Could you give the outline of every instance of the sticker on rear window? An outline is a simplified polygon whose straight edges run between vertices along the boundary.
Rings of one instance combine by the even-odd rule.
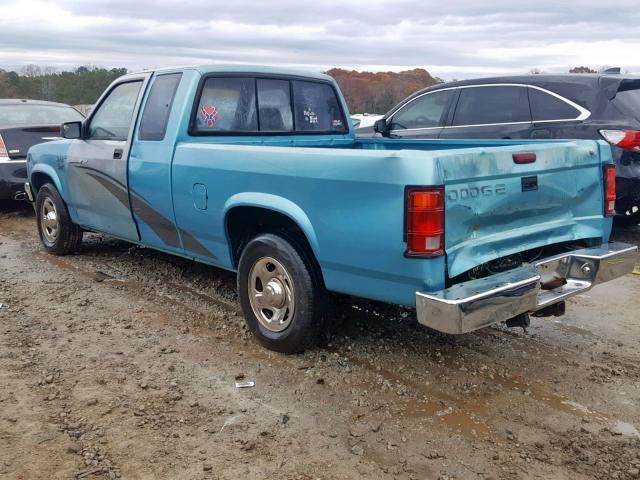
[[[312,110],[309,108],[307,108],[303,110],[304,119],[307,123],[314,124],[318,123],[318,117],[316,113]]]
[[[199,115],[201,121],[209,127],[212,127],[214,123],[218,121],[219,114],[215,106],[203,105],[200,110]]]

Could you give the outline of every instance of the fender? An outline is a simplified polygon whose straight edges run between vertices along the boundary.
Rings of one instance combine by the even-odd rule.
[[[298,225],[306,237],[311,247],[316,258],[319,259],[319,246],[317,236],[310,220],[304,211],[295,203],[281,196],[259,192],[243,192],[231,196],[224,204],[222,219],[224,232],[226,232],[226,221],[228,213],[233,207],[256,207],[274,211],[282,214],[288,217]],[[230,246],[230,240],[227,232],[227,241]]]
[[[62,184],[56,171],[53,167],[48,164],[42,163],[36,163],[32,169],[29,175],[29,179],[33,185],[33,178],[34,174],[40,173],[45,175],[51,178],[56,188],[64,200],[68,203],[68,199],[66,197],[66,192],[62,185]]]

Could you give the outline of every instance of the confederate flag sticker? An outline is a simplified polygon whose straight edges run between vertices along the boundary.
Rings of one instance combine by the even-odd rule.
[[[213,125],[218,119],[219,114],[215,106],[203,105],[200,110],[199,114],[200,120],[208,126],[208,127],[212,127]]]

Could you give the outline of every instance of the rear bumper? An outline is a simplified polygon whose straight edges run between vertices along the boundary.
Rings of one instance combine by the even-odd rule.
[[[18,160],[14,160],[10,161],[0,161],[0,200],[13,199],[19,193],[23,192],[23,186],[26,179],[26,161]]]
[[[440,291],[426,293],[416,292],[416,310],[419,323],[444,333],[460,334],[476,330],[495,323],[505,321],[520,314],[539,310],[591,289],[595,285],[612,280],[633,271],[637,257],[638,247],[620,243],[610,243],[595,247],[576,250],[551,257],[505,272],[488,277],[461,283]]]

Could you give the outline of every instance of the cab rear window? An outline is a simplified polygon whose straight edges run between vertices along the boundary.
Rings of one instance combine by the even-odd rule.
[[[331,132],[344,133],[346,130],[346,124],[342,115],[339,103],[334,90],[330,85],[320,83],[304,81],[293,81],[294,113],[295,117],[296,131],[301,132]]]
[[[203,84],[192,122],[191,133],[196,135],[243,134],[268,134],[272,135],[293,134],[316,134],[347,133],[348,127],[337,94],[333,86],[327,83],[282,78],[222,77],[208,77]]]

